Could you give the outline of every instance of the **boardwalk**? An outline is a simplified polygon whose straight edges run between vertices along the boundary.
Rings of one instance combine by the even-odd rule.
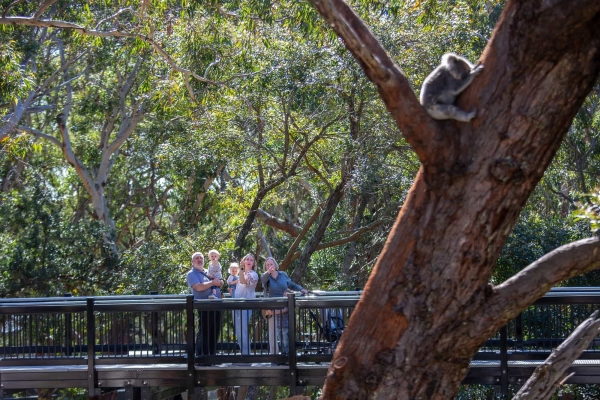
[[[195,301],[189,296],[132,296],[81,298],[3,299],[0,303],[0,391],[2,396],[27,388],[87,388],[91,396],[117,388],[127,388],[130,398],[149,398],[152,388],[171,388],[170,394],[186,391],[201,398],[204,391],[212,387],[250,385],[289,386],[292,393],[298,392],[305,386],[321,386],[337,342],[360,296],[359,292],[321,293],[316,296],[245,300],[233,299]],[[507,392],[509,384],[520,385],[530,376],[536,366],[597,308],[600,301],[600,292],[593,288],[571,288],[553,290],[490,339],[473,360],[465,382],[494,385],[501,392]],[[222,329],[218,332],[217,355],[195,355],[193,343],[195,335],[197,312],[219,311],[222,317]],[[572,368],[568,383],[600,383],[600,340],[596,339]],[[259,315],[261,310],[277,310],[289,308],[290,336],[290,356],[278,355],[277,333],[272,319],[266,320]],[[250,352],[242,356],[235,332],[234,315],[241,309],[252,310],[249,320]]]

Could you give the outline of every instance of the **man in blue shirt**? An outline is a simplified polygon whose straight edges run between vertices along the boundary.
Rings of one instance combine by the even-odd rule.
[[[221,321],[222,317],[220,311],[203,311],[199,313],[199,320],[198,331],[196,337],[196,347],[195,352],[196,357],[204,355],[212,355],[216,354],[216,345],[221,329]],[[216,286],[216,295],[220,300],[221,296],[220,288],[223,284],[222,279],[212,279],[208,278],[208,271],[204,269],[204,257],[202,253],[197,252],[192,255],[192,268],[187,274],[187,282],[193,295],[195,300],[202,299],[208,299],[208,296],[212,294],[211,287]]]

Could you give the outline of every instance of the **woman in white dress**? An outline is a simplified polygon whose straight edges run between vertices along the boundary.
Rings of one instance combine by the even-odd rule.
[[[258,282],[258,275],[256,271],[256,263],[254,255],[248,254],[241,259],[240,266],[239,282],[234,293],[234,298],[242,298],[251,299],[256,297],[255,289]],[[234,322],[237,339],[241,350],[241,355],[250,355],[250,343],[248,335],[248,325],[253,310],[241,310],[234,312]]]

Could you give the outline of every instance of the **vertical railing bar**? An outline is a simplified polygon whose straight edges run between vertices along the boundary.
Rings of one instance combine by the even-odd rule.
[[[119,350],[120,354],[122,354],[124,350],[123,349],[125,345],[125,338],[123,330],[123,328],[125,325],[125,321],[126,317],[124,312],[121,312],[116,315],[120,316],[120,324],[117,325],[117,327],[120,327],[119,331],[121,332],[117,331],[118,336],[120,332],[120,337]],[[125,348],[128,353],[128,342]]]
[[[552,334],[552,345],[551,349],[554,349],[556,343],[556,339],[560,340],[564,335],[562,327],[562,315],[559,314],[562,312],[562,303],[555,306],[553,313],[553,317],[554,323],[551,329],[552,332],[557,332]]]
[[[88,396],[91,397],[97,395],[98,382],[97,381],[97,373],[95,369],[95,331],[94,306],[94,297],[89,297],[86,302],[87,323],[88,359]]]
[[[141,322],[140,329],[141,330],[140,337],[140,342],[141,347],[146,349],[145,353],[145,357],[148,357],[151,352],[151,351],[148,350],[149,348],[148,334],[147,323],[146,324],[147,320],[148,313],[144,312],[140,312],[140,324]],[[144,354],[142,351],[140,354]]]
[[[54,313],[53,316],[52,320],[53,330],[55,333],[59,330],[59,326],[58,313]],[[52,353],[53,353],[52,357],[55,358],[57,352],[56,341],[52,340],[52,349],[53,349]],[[50,336],[49,334],[49,340],[48,338],[49,341],[51,336]],[[49,346],[49,350],[50,352],[50,348]]]
[[[47,330],[48,322],[48,314],[44,314],[40,319],[42,320],[41,333],[40,330],[39,323],[35,323],[36,333],[36,338],[35,338],[38,343],[42,342],[43,343],[40,339],[39,335],[42,334],[44,330]],[[33,329],[32,324],[34,320],[34,315],[30,315],[29,320],[29,326],[30,338]],[[25,339],[25,333],[21,337],[22,344],[24,345],[26,338]],[[37,358],[37,345],[33,348],[35,348],[35,353],[33,356],[33,358]],[[40,353],[44,356],[44,348],[42,344]],[[32,355],[30,352],[29,358],[32,358]]]
[[[500,363],[501,373],[500,378],[501,394],[507,396],[508,394],[508,360],[507,337],[507,329],[506,325],[501,328],[500,333],[500,345],[501,349],[500,358]]]
[[[160,347],[159,332],[159,312],[153,312],[151,315],[151,328],[152,348],[152,352],[153,356],[161,355],[159,345]],[[158,295],[158,292],[152,292],[150,293]],[[167,311],[164,311],[165,316],[166,315]]]
[[[194,341],[196,336],[194,330],[195,326],[194,321],[194,299],[192,295],[186,295],[186,313],[187,321],[186,319],[187,331],[187,345],[188,379],[188,394],[193,394],[195,384],[194,379],[195,367],[194,369],[195,359],[195,354],[194,349],[195,345]]]
[[[288,355],[290,374],[290,395],[293,396],[296,394],[297,381],[296,348],[296,318],[295,295],[294,293],[287,293],[288,303],[288,334],[289,344]]]
[[[66,348],[65,355],[66,357],[70,357],[72,354],[71,348],[72,336],[72,312],[68,312],[64,314],[65,318],[65,344]],[[71,297],[71,293],[67,293],[62,296],[65,297]]]
[[[28,345],[29,351],[29,358],[32,358],[32,353],[33,337],[32,339],[33,331],[32,323],[34,316],[35,315],[30,315],[28,319],[29,325],[29,347]],[[23,349],[25,349],[25,341],[23,337]],[[35,347],[36,353],[37,351],[37,344]],[[27,331],[27,329],[25,326],[25,330]],[[24,335],[22,336],[25,336],[25,332]],[[37,323],[36,326],[37,328]]]

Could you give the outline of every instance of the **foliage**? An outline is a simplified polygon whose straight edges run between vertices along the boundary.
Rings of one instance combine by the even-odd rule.
[[[99,288],[111,286],[111,271],[115,266],[109,264],[105,258],[106,249],[102,245],[103,226],[96,222],[74,223],[65,218],[49,183],[45,181],[32,179],[22,191],[15,191],[1,197],[0,212],[3,217],[3,231],[0,235],[0,265],[2,265],[2,278],[0,282],[0,297],[27,297],[39,295],[59,296],[65,293],[76,295],[94,294]]]
[[[585,205],[580,205],[580,208],[574,212],[574,214],[578,220],[584,220],[589,222],[591,229],[591,231],[597,234],[600,233],[600,191],[596,194],[592,194],[588,196],[589,204]]]
[[[586,225],[581,223],[576,223],[572,220],[567,220],[560,218],[544,219],[532,212],[525,212],[521,216],[508,239],[498,260],[493,283],[500,283],[507,279],[547,253],[560,246],[582,238],[588,237],[590,233]],[[598,275],[594,273],[590,275]]]
[[[312,288],[353,289],[365,283],[420,164],[381,105],[376,92],[339,41],[307,2],[209,1],[110,1],[76,2],[69,7],[50,7],[43,16],[100,30],[121,29],[138,37],[96,37],[69,30],[1,26],[0,65],[3,72],[0,89],[3,117],[10,115],[13,103],[39,87],[61,67],[60,47],[66,60],[75,60],[68,72],[72,101],[68,123],[76,156],[94,176],[102,157],[102,133],[120,99],[120,84],[140,61],[125,108],[112,121],[117,128],[137,100],[146,107],[146,115],[116,154],[103,192],[110,217],[114,222],[114,232],[97,221],[85,185],[57,148],[44,137],[16,131],[2,141],[1,204],[3,293],[7,295],[44,295],[66,291],[81,293],[180,293],[186,290],[181,276],[189,266],[190,253],[217,247],[223,255],[223,266],[232,261],[235,239],[259,189],[258,165],[262,165],[266,180],[279,176],[285,150],[286,140],[294,140],[295,152],[304,139],[314,137],[326,124],[339,117],[307,153],[296,172],[263,198],[260,208],[301,228],[339,180],[344,155],[352,155],[352,175],[323,241],[341,240],[355,229],[381,220],[384,224],[353,242],[315,252],[304,279]],[[443,53],[453,50],[475,61],[488,40],[504,2],[498,1],[462,1],[355,1],[353,5],[404,70],[416,90]],[[500,282],[553,248],[589,234],[584,225],[568,217],[578,199],[597,185],[598,151],[595,146],[598,127],[597,92],[593,92],[572,126],[567,140],[533,195],[498,262],[495,281]],[[40,109],[23,117],[20,123],[59,140],[54,117],[68,102],[67,76],[61,76],[45,91],[40,91],[31,105]],[[267,252],[259,246],[258,225],[276,259],[283,259],[295,237],[261,223],[253,226],[242,252]],[[31,15],[37,8],[33,2],[14,3],[7,15]],[[112,259],[105,250],[107,236],[119,250],[119,260]],[[45,284],[33,284],[40,265],[44,265]],[[172,60],[177,69],[145,38],[151,38]],[[263,138],[260,144],[256,136],[260,122]],[[108,137],[113,141],[119,134],[115,128]]]

